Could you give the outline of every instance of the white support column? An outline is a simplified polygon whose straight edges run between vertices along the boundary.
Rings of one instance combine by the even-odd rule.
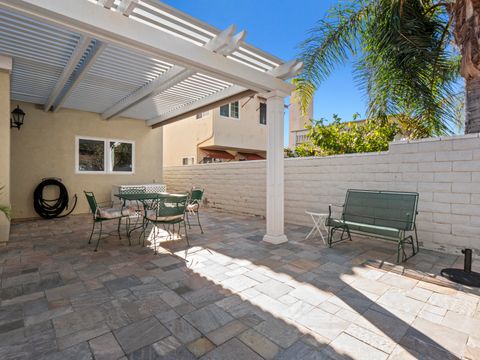
[[[274,91],[266,94],[267,102],[267,125],[268,129],[267,134],[267,173],[266,196],[266,234],[263,239],[266,243],[279,244],[289,241],[284,233],[284,135],[284,94],[278,91]]]

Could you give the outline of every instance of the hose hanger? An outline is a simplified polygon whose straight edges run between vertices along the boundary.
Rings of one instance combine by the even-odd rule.
[[[59,218],[67,216],[72,213],[76,206],[77,202],[77,195],[75,194],[73,198],[74,203],[70,210],[66,213],[64,213],[69,207],[69,195],[67,190],[61,179],[57,178],[44,178],[35,189],[34,194],[34,208],[38,215],[46,219]],[[44,199],[44,189],[50,186],[58,186],[59,194],[58,198],[50,199]]]

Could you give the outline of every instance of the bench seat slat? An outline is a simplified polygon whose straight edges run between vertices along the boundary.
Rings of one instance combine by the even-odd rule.
[[[400,230],[396,228],[360,223],[348,221],[344,221],[340,219],[331,218],[327,220],[326,226],[335,227],[341,227],[345,225],[352,231],[359,231],[367,233],[375,234],[381,236],[388,237],[393,239],[398,240],[400,234]]]

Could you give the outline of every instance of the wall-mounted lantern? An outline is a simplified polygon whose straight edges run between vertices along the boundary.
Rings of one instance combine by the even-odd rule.
[[[24,111],[21,110],[17,104],[17,108],[12,111],[11,114],[11,128],[16,128],[19,130],[22,125],[23,125],[24,121],[25,114]]]

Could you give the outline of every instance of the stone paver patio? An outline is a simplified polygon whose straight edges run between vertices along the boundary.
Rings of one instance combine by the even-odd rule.
[[[248,359],[480,359],[480,316],[479,293],[473,290],[440,284],[434,276],[442,267],[461,266],[461,258],[423,250],[403,266],[389,266],[396,253],[394,244],[358,238],[327,250],[320,239],[303,240],[309,228],[291,225],[286,226],[290,243],[274,246],[261,242],[265,222],[259,218],[206,211],[204,215],[204,236],[194,227],[190,232],[190,249],[182,239],[162,242],[159,255],[154,255],[150,247],[128,246],[125,238],[121,242],[114,235],[105,240],[96,254],[87,242],[90,229],[89,216],[76,216],[48,221],[32,221],[13,224],[10,243],[0,250],[1,289],[0,318],[0,359]]]

